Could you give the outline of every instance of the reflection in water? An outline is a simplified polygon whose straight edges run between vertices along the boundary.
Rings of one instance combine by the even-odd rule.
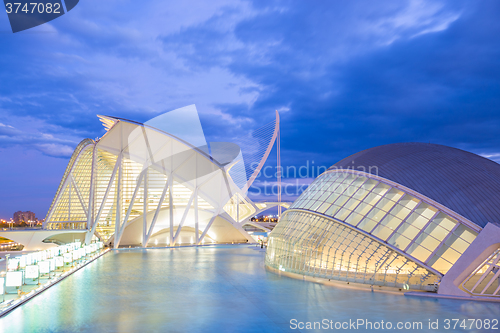
[[[153,332],[267,332],[290,331],[290,320],[307,321],[320,321],[326,318],[335,321],[355,320],[359,318],[374,321],[421,321],[426,325],[428,320],[460,318],[500,318],[500,305],[493,303],[424,299],[330,287],[279,276],[263,269],[264,253],[255,248],[240,245],[199,248],[133,250],[112,251],[19,308],[0,320],[0,332]]]

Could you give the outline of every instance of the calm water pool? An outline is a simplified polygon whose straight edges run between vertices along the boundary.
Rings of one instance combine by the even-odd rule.
[[[496,330],[483,330],[444,329],[444,319],[498,319],[500,315],[500,304],[451,300],[424,299],[336,288],[279,276],[266,271],[263,266],[264,253],[245,245],[196,248],[132,250],[122,250],[109,253],[12,312],[0,320],[0,331],[12,333],[17,332],[268,332],[309,331],[290,328],[290,320],[295,319],[299,322],[312,322],[327,319],[337,322],[362,319],[373,322],[423,322],[423,330],[401,330],[401,332],[428,332],[428,320],[439,320],[439,332],[500,332],[500,327]],[[361,327],[356,332],[368,331]]]

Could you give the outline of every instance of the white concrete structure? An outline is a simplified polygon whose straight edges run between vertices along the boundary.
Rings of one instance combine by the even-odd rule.
[[[86,234],[86,230],[17,230],[13,229],[13,230],[4,231],[0,232],[0,236],[7,238],[15,242],[23,245],[23,251],[35,251],[48,249],[54,247],[58,244],[70,243],[76,240],[85,241]]]
[[[247,191],[265,162],[275,141],[279,127],[279,117],[277,113],[274,121],[244,138],[252,151],[246,151],[234,143],[206,142],[196,109],[193,105],[169,112],[144,123],[108,116],[98,116],[108,132],[98,140],[85,139],[79,144],[70,160],[43,225],[43,231],[33,233],[38,241],[48,241],[42,235],[53,236],[58,233],[79,231],[84,232],[87,244],[93,236],[116,248],[120,246],[171,246],[187,244],[232,243],[254,241],[241,226],[249,217],[276,204],[254,203],[247,197]],[[11,235],[0,233],[5,237],[13,239],[18,236]]]

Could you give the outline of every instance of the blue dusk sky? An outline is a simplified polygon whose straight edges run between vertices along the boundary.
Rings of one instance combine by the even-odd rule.
[[[450,145],[500,161],[500,0],[402,1],[317,1],[239,1],[231,0],[191,1],[83,0],[70,12],[51,22],[26,31],[12,34],[6,13],[0,15],[0,218],[10,218],[16,210],[33,210],[40,219],[45,216],[73,150],[82,139],[101,137],[105,132],[96,115],[101,114],[146,121],[164,112],[196,103],[208,141],[228,140],[272,121],[275,109],[281,113],[282,165],[299,167],[311,163],[328,166],[357,151],[388,143],[416,141]],[[275,163],[274,152],[268,163]]]

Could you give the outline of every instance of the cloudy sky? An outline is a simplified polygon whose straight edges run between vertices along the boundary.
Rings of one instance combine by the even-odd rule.
[[[105,133],[95,114],[112,115],[144,122],[163,112],[191,104],[196,104],[209,141],[225,140],[273,120],[275,109],[280,111],[282,123],[282,162],[284,166],[312,164],[328,166],[357,151],[379,145],[407,141],[431,142],[462,148],[500,161],[500,1],[419,1],[318,1],[237,1],[233,0],[181,1],[84,0],[69,13],[49,23],[12,35],[6,13],[0,16],[0,216],[7,219],[16,210],[31,210],[43,219],[49,206],[73,149],[83,138],[98,138]]]

